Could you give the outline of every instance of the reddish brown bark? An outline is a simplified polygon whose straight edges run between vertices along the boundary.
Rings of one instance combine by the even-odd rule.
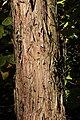
[[[17,119],[20,120],[65,120],[65,113],[63,103],[63,90],[59,90],[60,82],[61,82],[58,76],[57,63],[60,56],[59,43],[56,30],[57,24],[56,14],[57,12],[56,1],[50,2],[53,0],[33,0],[33,3],[32,0],[13,0],[12,5],[13,27],[14,25],[14,40],[16,48],[15,47],[16,65],[16,82],[15,97],[15,101],[16,105],[15,108],[17,115]],[[53,13],[54,17],[51,17]]]

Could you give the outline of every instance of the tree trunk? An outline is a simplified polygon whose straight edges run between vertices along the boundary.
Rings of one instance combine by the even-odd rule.
[[[60,48],[58,39],[57,28],[57,16],[56,18],[57,11],[56,0],[13,0],[11,4],[12,4],[12,9],[13,25],[14,33],[13,31],[14,43],[15,50],[16,66],[16,87],[14,92],[15,94],[15,109],[17,116],[17,120],[65,120],[65,112],[63,104],[63,87],[61,79],[59,76],[58,64],[58,60],[60,57]]]

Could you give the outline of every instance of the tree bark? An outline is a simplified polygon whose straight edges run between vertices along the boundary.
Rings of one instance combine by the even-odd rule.
[[[14,91],[15,97],[15,109],[17,116],[17,120],[65,120],[65,111],[63,103],[63,85],[61,80],[59,76],[58,64],[58,60],[60,57],[60,48],[58,39],[57,26],[57,9],[56,0],[13,0],[11,4],[12,6],[13,27],[14,30],[13,35],[15,51],[16,65],[16,86]]]

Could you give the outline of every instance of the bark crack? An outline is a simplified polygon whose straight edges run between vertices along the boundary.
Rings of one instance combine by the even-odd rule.
[[[32,12],[34,11],[36,0],[30,0],[30,1]]]

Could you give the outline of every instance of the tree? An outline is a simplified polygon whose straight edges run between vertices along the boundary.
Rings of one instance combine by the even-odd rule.
[[[63,96],[64,92],[63,90],[62,71],[60,74],[61,69],[59,72],[59,66],[58,68],[61,59],[60,46],[58,38],[57,25],[57,9],[56,0],[27,0],[13,0],[11,4],[12,6],[13,27],[13,34],[16,63],[16,84],[14,93],[15,95],[15,110],[17,114],[17,119],[20,120],[65,120],[65,111],[63,103]]]

